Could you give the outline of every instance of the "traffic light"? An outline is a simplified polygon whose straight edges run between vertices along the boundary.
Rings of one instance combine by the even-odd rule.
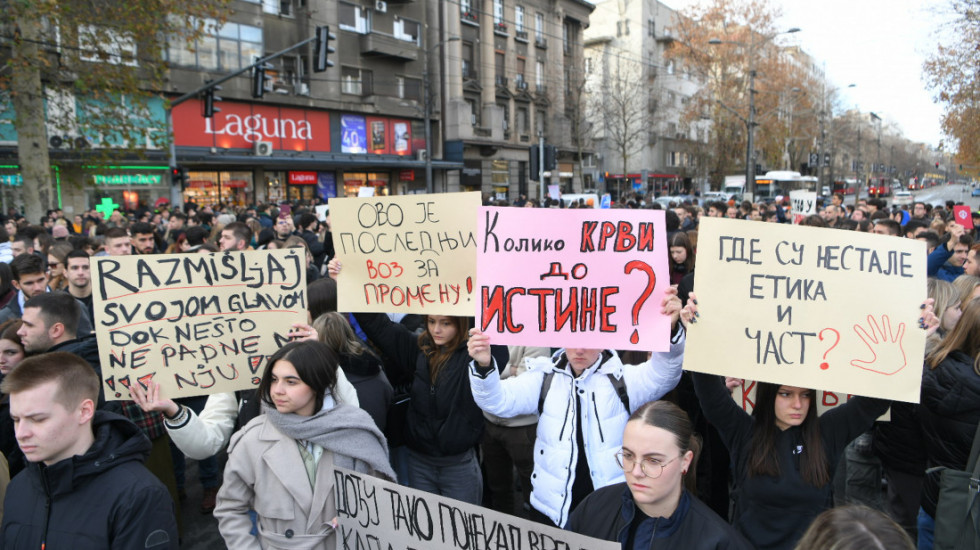
[[[335,64],[329,58],[329,54],[335,53],[335,49],[329,45],[330,41],[336,41],[336,36],[330,32],[329,26],[318,26],[316,30],[314,46],[314,72],[322,72],[326,71],[328,67],[332,67]]]
[[[187,179],[187,173],[186,168],[182,167],[171,167],[171,184],[175,186],[179,185],[182,189],[186,183]]]
[[[266,70],[271,69],[273,65],[266,63],[253,67],[252,80],[252,94],[253,98],[262,98],[264,94],[266,83],[268,79],[266,72]]]
[[[543,171],[551,171],[555,170],[556,166],[557,158],[557,149],[555,146],[547,145],[545,146],[544,161]]]
[[[940,164],[939,162],[935,162],[935,166],[938,170]]]
[[[540,149],[538,145],[532,145],[529,149],[529,163],[530,179],[533,181],[539,181],[540,175]]]
[[[203,105],[203,116],[206,118],[211,118],[216,113],[221,111],[221,109],[214,106],[214,103],[222,101],[222,98],[214,95],[216,91],[220,91],[222,86],[211,86],[204,92]],[[206,84],[210,84],[209,80]]]

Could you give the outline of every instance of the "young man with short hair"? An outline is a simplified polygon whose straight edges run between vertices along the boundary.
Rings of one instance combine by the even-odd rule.
[[[23,253],[14,257],[10,264],[12,275],[12,284],[18,291],[16,297],[10,300],[6,306],[0,310],[0,323],[21,317],[24,303],[33,296],[47,291],[48,276],[42,259],[37,255],[30,253]]]
[[[140,254],[154,254],[157,250],[155,236],[155,232],[152,224],[145,222],[139,222],[131,225],[130,229],[131,235],[131,243],[134,249]]]
[[[131,422],[115,414],[96,410],[95,403],[102,383],[91,367],[72,353],[56,352],[26,359],[4,378],[0,391],[10,396],[10,410],[18,443],[29,463],[28,467],[14,478],[7,488],[2,527],[3,548],[8,549],[69,548],[82,550],[116,548],[177,549],[178,541],[174,505],[164,486],[142,466],[151,445]]]
[[[248,249],[250,245],[252,237],[252,232],[248,225],[242,222],[232,222],[224,227],[221,231],[219,239],[219,246],[221,251],[243,251]]]
[[[128,232],[125,228],[119,227],[113,227],[106,231],[104,237],[104,249],[107,254],[111,256],[132,255],[132,243]]]
[[[90,257],[84,250],[74,250],[68,254],[66,260],[65,273],[69,284],[67,289],[68,293],[78,300],[87,310],[90,318],[94,320],[94,306],[92,292]]]

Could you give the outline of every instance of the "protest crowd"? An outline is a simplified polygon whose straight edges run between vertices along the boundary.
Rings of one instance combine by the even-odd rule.
[[[0,232],[0,493],[4,491],[0,548],[179,548],[188,535],[179,510],[193,508],[216,519],[215,527],[228,548],[354,548],[339,534],[334,467],[617,544],[622,548],[732,549],[931,548],[941,531],[959,530],[961,517],[944,517],[940,469],[969,470],[980,451],[980,234],[953,220],[953,204],[890,208],[879,198],[844,205],[843,196],[828,197],[817,213],[796,219],[799,225],[925,241],[928,296],[911,331],[925,332],[926,353],[908,360],[922,375],[920,404],[857,396],[817,416],[817,388],[757,383],[753,411],[743,410],[731,394],[746,381],[688,370],[684,355],[689,333],[707,313],[694,286],[700,222],[707,218],[729,218],[745,224],[793,224],[788,198],[765,204],[725,202],[659,204],[639,195],[623,202],[622,208],[664,210],[670,287],[655,308],[671,321],[666,351],[649,352],[501,345],[468,316],[338,311],[338,282],[346,273],[329,215],[308,202],[250,207],[201,206],[84,213],[67,218],[59,209],[36,221],[9,212]],[[280,329],[290,340],[264,362],[254,389],[175,398],[155,382],[132,383],[122,400],[106,394],[93,278],[96,262],[106,257],[172,254],[215,254],[295,248],[304,260],[308,319]],[[511,205],[484,199],[488,207],[589,208],[587,204],[548,199],[544,205],[523,197]],[[186,496],[192,482],[203,488],[201,501]],[[187,479],[188,460],[196,461],[198,481]]]

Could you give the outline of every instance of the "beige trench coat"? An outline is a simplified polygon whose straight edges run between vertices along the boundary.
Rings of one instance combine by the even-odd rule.
[[[317,465],[316,486],[311,487],[296,441],[280,433],[263,415],[254,419],[232,438],[222,486],[217,496],[217,504],[214,514],[219,523],[219,530],[228,548],[247,549],[333,550],[336,546],[335,533],[330,521],[336,517],[333,469],[335,465],[367,473],[374,473],[364,462],[325,451]],[[252,526],[248,513],[253,508],[258,516],[258,538],[250,534]]]

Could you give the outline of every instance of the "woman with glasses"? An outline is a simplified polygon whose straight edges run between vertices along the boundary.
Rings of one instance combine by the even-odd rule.
[[[733,460],[735,481],[733,525],[758,550],[792,549],[818,514],[832,506],[832,476],[847,444],[872,427],[874,421],[888,409],[891,401],[861,397],[855,397],[817,417],[816,393],[813,389],[757,382],[755,405],[751,414],[744,411],[732,398],[722,377],[693,373],[695,390],[706,419],[717,428]],[[939,321],[932,312],[932,301],[928,299],[921,310],[920,327],[935,331]],[[680,316],[686,324],[697,316],[697,301],[694,293]]]
[[[665,401],[653,401],[642,406],[631,415],[623,433],[622,449],[614,455],[625,475],[626,481],[597,490],[584,500],[571,516],[566,529],[588,536],[621,543],[623,550],[656,548],[693,550],[750,549],[748,543],[728,524],[695,496],[695,467],[700,449],[700,442],[686,413],[675,404]]]

